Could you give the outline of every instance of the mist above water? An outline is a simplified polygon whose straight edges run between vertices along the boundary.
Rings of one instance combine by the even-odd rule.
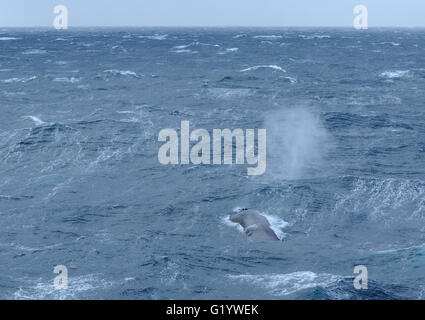
[[[318,116],[304,107],[293,109],[285,108],[272,113],[267,116],[265,121],[265,125],[267,129],[267,140],[268,174],[273,176],[273,178],[290,180],[308,178],[316,176],[323,170],[326,164],[324,158],[330,147],[331,139]]]

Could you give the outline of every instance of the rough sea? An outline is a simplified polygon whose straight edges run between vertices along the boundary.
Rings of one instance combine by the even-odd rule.
[[[42,29],[0,29],[0,299],[425,299],[425,29],[254,29],[242,28],[200,29],[135,28],[131,29],[72,29],[65,31]],[[247,176],[247,165],[161,165],[158,160],[158,133],[165,128],[179,129],[182,120],[190,121],[191,130],[267,128],[267,171],[261,176]],[[282,241],[253,241],[227,219],[231,213],[246,207],[265,215]],[[368,271],[368,289],[358,290],[353,287],[354,266],[365,265]],[[53,267],[63,264],[68,270],[68,289],[55,289]]]

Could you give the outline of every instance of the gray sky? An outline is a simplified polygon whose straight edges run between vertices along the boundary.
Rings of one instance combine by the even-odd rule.
[[[361,4],[368,8],[369,18],[369,27],[385,26],[404,27],[425,27],[425,0],[0,0],[0,26],[26,27],[33,26],[52,26],[54,17],[53,8],[60,4],[68,6],[69,26],[219,26],[341,26],[352,27],[354,17],[353,10],[354,6]]]

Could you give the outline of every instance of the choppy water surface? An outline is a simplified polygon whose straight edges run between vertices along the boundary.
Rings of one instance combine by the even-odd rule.
[[[175,299],[399,299],[423,299],[425,295],[425,108],[425,31],[412,29],[355,31],[340,29],[96,29],[63,31],[0,29],[0,298],[5,299]],[[162,166],[157,160],[159,130],[166,128],[179,129],[181,120],[190,120],[191,129],[236,128],[266,128],[268,141],[267,170],[263,176],[247,176],[246,165],[223,166],[193,165]],[[228,215],[237,207],[247,207],[266,214],[283,242],[253,242],[228,221]],[[353,267],[362,264],[369,270],[369,290],[359,291],[353,288]],[[69,290],[54,290],[53,266],[66,265],[69,273]]]

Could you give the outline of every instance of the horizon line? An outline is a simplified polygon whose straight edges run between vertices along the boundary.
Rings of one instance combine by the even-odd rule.
[[[348,29],[348,28],[356,30],[353,26],[330,25],[316,26],[278,26],[263,26],[233,25],[225,26],[213,25],[209,26],[195,25],[184,25],[180,26],[176,25],[121,25],[117,26],[99,25],[94,26],[84,25],[77,25],[73,26],[69,26],[68,29],[61,29],[66,30],[77,28],[344,28]],[[369,26],[368,29],[364,29],[364,30],[380,28],[404,28],[408,29],[421,28],[425,28],[425,26],[385,26]],[[0,25],[0,28],[43,28],[56,30],[53,26],[49,25],[43,26],[12,26],[8,25],[4,26]]]

